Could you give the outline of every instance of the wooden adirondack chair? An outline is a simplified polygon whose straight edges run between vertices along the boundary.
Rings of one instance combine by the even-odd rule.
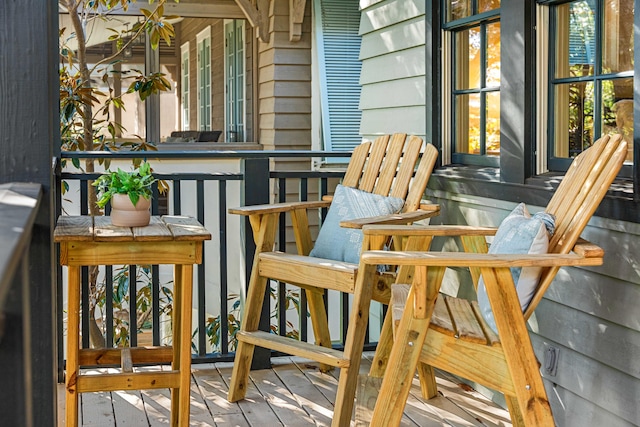
[[[412,284],[411,288],[399,285],[393,285],[393,311],[399,319],[390,356],[384,344],[388,337],[382,337],[369,377],[384,375],[370,425],[389,427],[399,425],[414,374],[418,368],[424,398],[431,398],[437,394],[432,368],[437,368],[482,384],[504,393],[514,426],[554,426],[552,414],[526,324],[561,266],[601,266],[604,253],[602,249],[581,239],[580,234],[601,201],[622,165],[627,153],[627,144],[619,135],[604,137],[576,158],[549,203],[546,212],[556,216],[556,231],[550,241],[548,255],[508,255],[488,254],[485,236],[495,234],[495,229],[472,227],[442,226],[416,227],[364,227],[365,237],[403,234],[427,248],[433,236],[460,236],[465,252],[364,252],[361,257],[360,274],[365,276],[375,270],[377,264],[399,265],[398,278]],[[494,333],[483,320],[476,302],[438,295],[445,267],[470,267],[475,286],[481,273],[499,334]],[[521,308],[509,267],[539,266],[543,268],[537,291],[525,312]]]
[[[231,213],[249,216],[256,244],[256,250],[241,327],[237,335],[238,343],[228,398],[232,402],[244,398],[248,385],[248,377],[255,345],[319,361],[323,369],[337,367],[341,369],[333,425],[348,426],[352,413],[359,367],[368,319],[371,298],[388,303],[393,275],[373,273],[367,283],[355,287],[358,265],[307,256],[312,248],[312,240],[309,232],[308,209],[329,207],[329,200],[245,207],[230,210]],[[379,137],[374,143],[366,142],[355,148],[341,185],[385,196],[389,195],[404,199],[404,206],[400,214],[342,222],[341,226],[360,228],[367,223],[390,224],[407,224],[436,215],[439,210],[438,206],[420,203],[437,157],[437,150],[431,143],[424,146],[421,138],[396,134]],[[262,305],[270,303],[264,300],[265,291],[269,278],[305,288],[316,343],[312,344],[257,330]],[[348,330],[344,352],[332,349],[323,295],[326,288],[354,294],[351,326]],[[289,254],[273,251],[278,215],[290,211],[298,254]],[[386,241],[379,241],[376,246],[369,246],[368,239],[366,248],[382,249]]]

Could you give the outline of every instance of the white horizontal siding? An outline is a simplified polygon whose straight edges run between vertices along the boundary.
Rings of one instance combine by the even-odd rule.
[[[395,25],[419,16],[424,16],[425,12],[425,0],[396,0],[392,1],[379,2],[370,7],[362,9],[362,18],[360,26],[360,34],[363,36],[370,32]]]
[[[363,9],[370,7],[378,3],[385,1],[386,0],[360,0],[360,8]]]
[[[364,110],[362,120],[361,131],[362,135],[369,134],[404,133],[421,136],[425,136],[425,132],[424,107],[402,107],[400,108],[392,108],[369,110]]]
[[[371,84],[362,87],[360,102],[360,108],[364,110],[401,107],[406,106],[424,106],[425,92],[425,81],[424,77],[413,77],[409,78]]]
[[[363,85],[379,82],[388,81],[410,77],[419,76],[424,76],[425,72],[425,57],[424,46],[419,46],[414,48],[405,50],[398,52],[393,52],[383,56],[380,56],[363,61],[360,82]]]
[[[420,46],[424,47],[425,33],[425,23],[424,16],[419,16],[405,22],[400,26],[387,27],[374,32],[369,33],[363,37],[360,54],[360,59],[364,60],[389,53]]]
[[[360,105],[362,113],[361,134],[368,136],[398,132],[424,136],[426,131],[425,88],[425,2],[420,0],[387,0],[375,2],[361,2],[362,14],[360,28],[362,39],[360,56],[362,63],[360,82],[362,86]]]
[[[637,427],[638,424],[629,422],[606,411],[601,410],[590,402],[575,394],[561,387],[555,387],[551,390],[551,386],[547,382],[548,388],[551,392],[548,395],[555,421],[557,426],[570,427],[601,426],[612,427]]]

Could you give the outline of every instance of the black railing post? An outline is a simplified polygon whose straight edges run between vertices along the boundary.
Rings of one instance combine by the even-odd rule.
[[[255,159],[244,159],[243,164],[244,185],[242,197],[242,203],[244,206],[269,203],[269,158],[257,158]],[[243,231],[245,254],[245,267],[247,282],[246,287],[248,285],[256,247],[251,230],[251,226],[248,217],[244,221]],[[266,369],[270,367],[270,350],[256,346],[252,363],[251,369]],[[267,303],[263,305],[259,325],[259,330],[270,332],[269,287],[267,286],[265,293],[265,300]]]

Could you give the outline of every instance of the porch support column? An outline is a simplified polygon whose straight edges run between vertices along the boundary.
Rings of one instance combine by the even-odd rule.
[[[501,138],[500,167],[501,179],[506,182],[523,184],[526,178],[531,177],[535,170],[534,156],[535,132],[535,21],[535,0],[530,0],[501,2],[501,11],[503,16],[510,16],[508,20],[501,20],[501,65],[500,118]]]
[[[22,346],[0,344],[0,421],[18,426],[55,426],[57,403],[56,394],[56,283],[52,253],[51,234],[53,217],[52,208],[52,158],[59,155],[60,139],[59,130],[58,27],[58,2],[53,0],[3,1],[0,10],[0,39],[12,41],[2,45],[3,53],[0,57],[0,141],[0,183],[19,182],[31,182],[41,184],[44,192],[35,222],[25,268],[29,272],[28,289],[28,308],[11,307],[11,326],[7,323],[2,343],[23,342]],[[16,280],[9,292],[9,301],[16,301],[22,290],[22,281]]]
[[[147,142],[154,142],[160,144],[160,93],[155,93],[150,95],[145,102],[146,139]],[[159,52],[160,48],[154,49],[151,46],[148,35],[145,38],[145,74],[147,75],[160,72],[160,63]]]
[[[311,148],[311,2],[306,2],[300,41],[291,41],[289,32],[290,2],[271,0],[269,21],[273,22],[268,43],[259,41],[258,52],[258,80],[259,128],[260,142],[266,150],[288,149],[307,150]]]

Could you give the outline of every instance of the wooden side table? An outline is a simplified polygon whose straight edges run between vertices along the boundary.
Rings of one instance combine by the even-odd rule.
[[[190,405],[191,331],[191,321],[193,265],[202,263],[203,241],[212,239],[210,233],[193,218],[178,216],[151,217],[150,226],[129,228],[112,226],[109,217],[73,216],[61,216],[58,221],[54,234],[54,241],[60,243],[60,263],[68,267],[68,320],[66,378],[66,427],[78,426],[78,394],[84,392],[171,388],[171,426],[188,426]],[[80,311],[81,267],[93,265],[117,265],[122,264],[174,264],[173,346],[125,348],[80,349]],[[80,366],[115,365],[122,365],[122,372],[86,375],[80,374]],[[171,371],[143,372],[133,372],[133,363],[171,363]]]

